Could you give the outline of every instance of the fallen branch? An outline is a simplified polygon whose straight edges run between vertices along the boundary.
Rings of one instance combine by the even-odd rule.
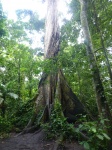
[[[36,125],[28,128],[26,128],[15,137],[17,137],[24,134],[33,132],[38,129],[39,129],[39,126]]]

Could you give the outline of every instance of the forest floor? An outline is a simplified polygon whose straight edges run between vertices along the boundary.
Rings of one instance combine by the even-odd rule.
[[[50,140],[46,140],[43,131],[38,132],[40,133],[30,133],[17,136],[15,135],[17,134],[10,134],[12,135],[8,138],[4,139],[0,139],[0,150],[55,150],[56,141]],[[58,150],[84,150],[84,148],[77,143],[79,142],[74,141],[70,143],[68,142],[64,142],[64,147],[58,148]]]

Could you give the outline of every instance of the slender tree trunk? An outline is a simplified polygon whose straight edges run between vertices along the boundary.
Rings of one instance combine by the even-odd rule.
[[[33,97],[32,96],[32,87],[33,86],[29,85],[29,98]],[[29,78],[28,76],[29,80],[30,85],[32,82],[32,70],[29,74]]]
[[[93,76],[95,91],[96,92],[97,104],[100,116],[103,112],[103,108],[105,111],[105,113],[109,120],[110,120],[111,117],[109,108],[107,102],[104,92],[104,90],[100,76],[99,70],[97,65],[95,57],[94,58],[93,47],[92,42],[89,29],[87,18],[86,10],[87,8],[86,9],[86,4],[85,0],[79,0],[79,1],[81,5],[81,15],[80,13],[82,27],[85,41],[87,53],[88,54],[90,66]]]
[[[103,113],[103,117],[108,119],[110,121],[109,123],[105,122],[105,125],[107,125],[111,126],[112,120],[112,118],[109,108],[104,92],[104,90],[100,76],[99,70],[97,65],[95,57],[94,58],[93,47],[92,42],[89,29],[86,10],[87,9],[86,6],[86,1],[84,0],[79,0],[81,7],[81,14],[80,12],[81,23],[83,31],[84,37],[86,41],[85,41],[87,53],[88,54],[90,66],[93,76],[94,85],[96,94],[96,99],[97,105],[99,112],[100,115],[102,116]],[[110,134],[111,130],[109,129],[107,129],[107,133],[108,133],[110,137]],[[110,148],[112,148],[111,144],[109,143],[109,150],[110,150]]]
[[[101,32],[100,27],[97,15],[96,8],[93,0],[92,4],[94,11],[95,24],[100,37],[100,41],[104,55],[106,60],[106,64],[110,78],[110,83],[112,88],[112,71],[110,65],[109,58],[108,60],[107,50],[106,50],[103,38],[102,30]]]
[[[78,67],[78,64],[76,64],[75,67],[77,74],[78,80],[79,90],[79,94],[82,100],[83,92],[82,94],[81,82],[81,78],[80,71]]]
[[[5,102],[6,100],[6,96],[7,95],[3,94],[3,101],[0,107],[1,109],[1,113],[2,111],[1,115],[4,119],[5,118],[6,106]]]
[[[20,74],[21,61],[19,57],[18,64],[18,96],[20,100],[21,93],[20,91],[21,89],[21,72]]]

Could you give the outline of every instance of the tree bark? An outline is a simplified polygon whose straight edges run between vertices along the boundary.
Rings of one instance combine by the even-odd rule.
[[[63,114],[64,112],[65,117],[67,117],[68,121],[73,121],[77,120],[77,115],[85,112],[84,108],[82,104],[77,97],[72,91],[70,87],[69,87],[63,74],[61,70],[59,69],[57,69],[54,73],[50,73],[48,74],[44,72],[40,81],[38,89],[39,94],[38,95],[36,99],[36,110],[34,115],[30,121],[27,127],[27,128],[33,125],[34,121],[38,114],[41,108],[42,110],[43,108],[42,116],[39,118],[44,122],[48,121],[51,113],[51,108],[52,110],[55,100],[57,99],[59,100],[62,106]],[[46,30],[45,37],[45,48],[44,55],[45,59],[55,59],[55,56],[58,55],[60,42],[59,32],[58,17],[58,13],[57,8],[58,4],[58,0],[47,0],[48,4],[47,14],[46,19],[45,32]]]
[[[6,108],[6,103],[5,105],[6,97],[5,92],[3,95],[3,102],[0,104],[1,114],[2,117],[5,118]]]
[[[58,17],[58,12],[57,7],[58,9],[58,4],[59,0],[47,0],[48,5],[47,8],[47,13],[45,27],[45,47],[44,54],[45,58],[51,58],[58,54],[59,50],[59,44],[60,46],[59,41],[60,43],[59,38],[59,32]]]
[[[29,98],[33,97],[32,96],[32,84],[31,86],[32,80],[32,72],[31,68],[29,69],[31,70],[28,76],[29,82],[30,83],[29,88],[29,93],[28,91],[29,95]]]
[[[19,99],[18,106],[19,106],[21,95],[21,73],[20,69],[21,65],[21,59],[19,55],[18,64],[18,95]]]
[[[109,74],[111,87],[112,87],[112,71],[110,65],[110,63],[108,57],[107,52],[103,38],[103,34],[101,30],[100,31],[100,26],[97,15],[95,4],[93,3],[95,3],[93,0],[92,4],[94,11],[95,24],[100,37],[100,41],[104,55],[106,60],[106,64],[108,71]]]
[[[81,23],[83,31],[86,47],[87,52],[89,60],[90,66],[92,72],[94,84],[96,96],[96,100],[99,113],[102,117],[103,114],[103,118],[107,118],[110,122],[105,124],[106,125],[108,124],[111,128],[112,118],[108,104],[104,93],[104,90],[100,76],[100,74],[97,64],[95,57],[94,58],[93,47],[91,37],[88,24],[86,9],[87,9],[86,4],[87,2],[84,0],[79,0],[81,7],[81,14],[80,12]],[[107,131],[109,135],[110,129],[106,129],[109,131]]]
[[[89,29],[87,18],[86,10],[87,8],[86,9],[86,4],[85,0],[79,0],[79,1],[81,5],[81,14],[80,12],[81,23],[83,31],[86,47],[87,52],[89,60],[90,66],[93,76],[94,84],[97,100],[97,104],[99,112],[99,114],[102,114],[103,110],[104,107],[106,111],[108,108],[108,114],[109,112],[108,116],[110,114],[109,111],[107,102],[104,92],[104,90],[100,76],[99,70],[97,64],[96,60],[94,55],[92,42]]]

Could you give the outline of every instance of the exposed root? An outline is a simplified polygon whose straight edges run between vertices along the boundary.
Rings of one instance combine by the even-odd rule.
[[[62,110],[65,117],[72,122],[76,121],[78,117],[77,118],[78,114],[84,114],[85,112],[84,106],[82,104],[77,97],[73,92],[70,87],[69,87],[63,74],[61,70],[59,70],[58,73],[55,73],[41,78],[39,85],[39,92],[38,96],[34,98],[36,99],[35,105],[36,103],[36,108],[35,112],[27,125],[23,131],[21,132],[22,134],[30,132],[35,128],[34,123],[37,118],[38,115],[41,109],[43,108],[43,110],[41,114],[38,118],[38,125],[42,122],[44,123],[49,120],[50,114],[51,116],[51,111],[53,107],[54,103],[55,105],[55,101],[57,98],[60,102],[62,106]]]
[[[26,128],[21,132],[17,135],[15,136],[17,137],[24,134],[29,133],[35,132],[34,131],[39,129],[41,127],[39,126],[31,126],[33,127]]]
[[[52,150],[58,150],[58,149],[62,144],[63,138],[62,134],[58,139],[58,141],[57,139],[54,145]]]
[[[42,131],[41,127],[39,130],[35,131],[33,135],[37,134]]]

